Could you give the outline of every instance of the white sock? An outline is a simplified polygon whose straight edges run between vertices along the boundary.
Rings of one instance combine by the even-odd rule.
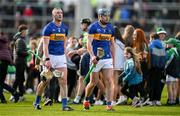
[[[79,102],[81,98],[81,96],[76,96],[74,100],[75,102]]]

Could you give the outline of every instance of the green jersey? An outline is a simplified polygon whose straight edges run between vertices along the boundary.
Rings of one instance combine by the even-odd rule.
[[[83,32],[82,35],[81,41],[82,43],[82,47],[87,48],[87,44],[86,46],[88,38],[88,33],[87,32]]]

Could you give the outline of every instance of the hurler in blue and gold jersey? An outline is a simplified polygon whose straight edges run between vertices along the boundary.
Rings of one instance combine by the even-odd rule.
[[[99,23],[98,21],[96,22],[91,25],[90,25],[88,33],[89,33],[89,36],[91,36],[93,40],[92,42],[93,50],[94,54],[97,55],[97,48],[99,47],[103,48],[105,53],[103,57],[100,59],[107,59],[112,58],[111,52],[110,49],[110,44],[111,42],[109,41],[115,41],[113,40],[114,38],[113,39],[114,34],[114,30],[113,26],[109,23],[105,26],[107,27],[102,27]]]
[[[50,37],[49,44],[48,49],[49,47],[49,54],[54,55],[63,55],[64,53],[64,42],[66,39],[68,32],[68,27],[63,23],[62,22],[60,26],[58,26],[53,22],[51,22],[47,24],[44,28],[42,34],[42,36],[46,36]]]

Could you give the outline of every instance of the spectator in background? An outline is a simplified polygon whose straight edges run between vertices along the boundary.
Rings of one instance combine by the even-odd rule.
[[[122,85],[122,81],[119,82],[119,75],[123,72],[125,59],[124,54],[124,50],[125,46],[124,43],[124,39],[123,39],[119,28],[115,26],[114,28],[115,30],[115,53],[114,68],[114,90],[113,103],[111,104],[115,104],[118,105],[124,103],[126,103],[124,102],[128,99],[121,93],[120,89],[121,91]],[[116,104],[116,101],[117,97],[119,94],[119,98]]]
[[[134,15],[132,17],[132,23],[131,23],[134,28],[139,28],[140,26],[139,21],[138,23],[137,17],[138,16]]]
[[[166,42],[165,40],[166,45],[168,60],[167,58],[166,68],[165,66],[166,70],[166,79],[168,95],[167,105],[175,105],[176,103],[177,91],[178,87],[177,87],[179,74],[180,72],[180,50],[178,50],[178,46],[180,46],[180,44],[177,39],[173,38],[169,38]]]
[[[35,66],[35,62],[36,56],[34,54],[30,54],[31,56],[30,60],[29,61],[28,63],[27,61],[28,75],[26,82],[26,92],[28,93],[32,93],[36,90],[39,74],[39,73],[36,67]],[[30,40],[30,50],[36,54],[37,52],[37,41],[35,39],[31,39],[33,40]]]
[[[23,11],[23,15],[28,24],[30,24],[31,23],[33,19],[32,20],[33,12],[33,11],[30,5],[27,5]]]
[[[12,59],[10,51],[8,47],[9,42],[8,38],[4,36],[5,35],[1,33],[0,36],[0,97],[1,103],[7,103],[7,102],[4,95],[3,94],[3,88],[9,91],[14,97],[14,102],[17,102],[19,100],[19,96],[15,89],[14,89],[10,86],[5,83],[5,80],[7,72],[8,65],[12,64],[10,65],[12,65],[13,61],[12,63]]]
[[[32,16],[33,15],[33,11],[30,6],[31,5],[27,5],[23,11],[23,16],[27,17],[28,18]]]
[[[124,30],[123,36],[122,36],[125,42],[125,47],[133,47],[133,37],[134,27],[131,25],[127,25]]]
[[[164,38],[166,34],[166,31],[162,28],[157,28],[156,35],[154,39],[154,40],[151,41],[149,49],[150,54],[151,64],[149,79],[150,90],[149,94],[150,100],[149,105],[155,105],[160,106],[161,104],[160,99],[161,101],[161,95],[164,83],[165,76],[164,75],[164,71],[166,59],[166,52],[164,47],[162,41]]]
[[[165,49],[165,45],[164,41],[167,35],[167,34],[166,30],[162,27],[157,27],[156,30],[156,34],[158,34],[159,38],[160,39],[163,46]],[[161,95],[165,84],[166,75],[164,69],[161,73],[161,80],[160,87],[161,85],[160,90],[161,88],[160,93],[160,97],[161,99]],[[167,60],[167,56],[166,55],[165,60]],[[157,101],[156,103],[158,104]],[[163,60],[161,61],[163,62]],[[162,64],[163,64],[164,63],[162,63]],[[165,67],[164,66],[164,68],[165,68]]]
[[[143,81],[141,85],[143,90],[143,92],[146,92],[145,91],[145,89],[148,93],[147,85],[148,81],[147,81],[149,73],[150,63],[150,58],[149,53],[148,44],[145,34],[143,30],[139,28],[138,28],[134,30],[133,37],[133,47],[135,50],[136,54],[138,54],[140,58],[140,63],[143,76],[141,77],[143,77]],[[147,93],[145,93],[142,94],[144,95],[141,95],[142,99],[142,102],[146,102],[144,101],[148,100],[147,97]]]
[[[178,77],[178,81],[177,94],[176,103],[179,104],[180,104],[180,74]],[[175,38],[180,41],[180,31],[176,34]],[[180,53],[180,47],[179,45],[178,49],[179,55]]]
[[[128,9],[124,8],[122,8],[121,11],[120,19],[123,20],[130,20],[130,11]]]
[[[88,52],[87,51],[88,32],[88,27],[91,23],[91,20],[89,18],[85,18],[81,20],[81,27],[82,33],[79,40],[79,43],[82,47],[76,52],[80,54],[78,55],[82,55],[79,66],[80,66],[79,71],[79,77],[78,81],[79,80],[77,92],[76,96],[73,102],[75,104],[79,104],[83,93],[85,89],[85,83],[84,85],[83,80],[89,69],[90,60],[90,56]]]
[[[77,75],[77,68],[79,68],[75,66],[77,65],[71,61],[73,60],[69,57],[67,57],[67,66],[68,72],[67,76],[68,90],[68,98],[72,97],[71,96],[71,92],[72,93],[74,87],[75,87]],[[74,37],[70,37],[69,40],[69,45],[68,43],[66,50],[68,55],[69,51],[70,52],[77,50],[78,44],[78,42],[76,38]],[[80,56],[77,57],[79,57],[78,60],[78,61],[80,60]]]
[[[26,57],[28,56],[27,47],[26,43],[25,43],[28,32],[28,26],[23,24],[18,27],[19,37],[18,35],[17,39],[15,43],[14,54],[14,59],[16,70],[16,74],[15,81],[13,85],[13,87],[16,91],[18,87],[19,88],[20,100],[23,101],[24,99],[23,94],[25,93],[25,89],[24,84],[25,78],[24,74],[26,66]],[[15,99],[13,98],[15,97],[11,96],[11,100]]]
[[[120,76],[122,78],[122,82],[124,83],[122,88],[121,91],[123,94],[132,99],[132,106],[134,106],[138,103],[139,99],[138,96],[138,92],[140,92],[140,94],[143,94],[142,82],[143,78],[142,77],[142,73],[140,64],[138,56],[135,52],[133,48],[129,47],[126,47],[124,51],[124,55],[126,59],[125,63],[124,64],[124,70]]]

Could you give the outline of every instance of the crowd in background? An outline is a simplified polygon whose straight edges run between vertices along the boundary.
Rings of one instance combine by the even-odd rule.
[[[132,105],[136,107],[146,105],[157,106],[161,105],[161,95],[165,84],[167,84],[167,105],[172,105],[179,104],[180,96],[179,88],[180,84],[180,79],[179,81],[180,73],[179,69],[180,59],[180,32],[174,35],[167,33],[165,29],[161,27],[156,28],[153,34],[145,35],[144,29],[139,28],[135,28],[131,25],[127,25],[122,33],[119,27],[114,26],[115,32],[115,43],[116,47],[115,51],[114,72],[114,95],[112,105],[126,104],[130,102],[127,102],[128,98],[132,100]],[[10,100],[13,102],[21,101],[25,101],[24,95],[25,93],[32,94],[36,91],[36,87],[40,81],[40,69],[36,66],[35,62],[36,56],[26,51],[30,50],[36,53],[38,44],[41,38],[26,38],[27,27],[26,25],[22,25],[18,27],[18,32],[24,33],[24,38],[29,39],[29,44],[26,45],[26,41],[19,41],[19,46],[17,43],[18,33],[14,37],[14,41],[9,41],[7,37],[4,33],[1,33],[0,38],[0,42],[7,44],[2,45],[0,50],[1,66],[6,66],[1,62],[7,60],[7,58],[4,58],[4,51],[10,50],[9,52],[14,61],[9,61],[5,63],[11,62],[8,66],[8,74],[5,82],[5,76],[1,82],[1,91],[2,93],[2,88],[6,89],[12,93]],[[88,35],[83,31],[88,28],[83,29],[83,23],[88,23],[81,21],[82,35],[78,38],[72,37],[74,36],[69,36],[68,40],[67,49],[67,54],[68,78],[68,94],[69,102],[72,102],[76,104],[79,104],[83,98],[83,94],[84,90],[78,95],[79,84],[82,84],[82,79],[78,78],[82,76],[79,70],[81,64],[80,60],[83,55],[83,43],[82,38]],[[61,102],[61,99],[59,95],[59,88],[57,78],[53,77],[44,94],[45,101],[44,105],[49,105],[50,101],[57,102]],[[131,53],[134,62],[138,67],[136,70],[143,76],[142,80],[134,77],[136,77],[134,73],[130,74],[132,78],[125,79],[123,75],[126,71],[126,66],[123,62],[127,62],[125,50]],[[94,91],[92,97],[91,103],[93,103],[96,105],[103,105],[106,98],[104,90],[105,86],[100,74],[100,83]],[[6,103],[6,99],[3,97],[1,97],[1,103]],[[7,84],[10,89],[5,88],[3,84]],[[171,36],[171,38],[165,39],[168,34]],[[147,40],[146,36],[151,37]],[[17,54],[20,54],[20,57],[17,57]],[[11,68],[15,65],[15,69]],[[2,75],[3,70],[0,70]]]
[[[132,25],[136,28],[138,27],[143,29],[146,33],[152,32],[155,26],[160,25],[166,25],[167,29],[165,30],[170,33],[175,34],[174,32],[178,31],[179,25],[178,21],[177,20],[179,17],[179,11],[177,7],[173,7],[175,2],[175,4],[179,4],[179,0],[172,0],[174,1],[166,0],[157,0],[159,1],[153,0],[147,1],[135,0],[137,1],[131,0],[114,0],[110,1],[96,0],[90,0],[90,3],[93,9],[93,17],[90,18],[94,20],[98,18],[96,12],[99,7],[105,7],[111,9],[112,13],[111,14],[111,19],[114,24],[124,28],[127,24],[131,24]],[[20,0],[16,0],[13,2],[9,0],[1,0],[0,15],[4,18],[0,18],[0,27],[3,28],[13,29],[13,31],[7,31],[9,38],[13,39],[12,38],[14,30],[14,29],[18,27],[18,25],[26,22],[30,25],[27,26],[32,29],[29,31],[30,36],[36,37],[40,35],[40,31],[44,25],[42,19],[47,22],[44,23],[46,23],[50,21],[50,19],[47,20],[42,17],[46,14],[46,17],[50,16],[49,13],[53,7],[58,5],[58,7],[60,7],[64,9],[64,17],[68,20],[64,22],[68,24],[66,25],[71,25],[75,17],[75,13],[77,6],[76,1],[72,0],[64,0],[66,1],[60,0],[28,0],[24,1]],[[159,9],[159,7],[157,7],[159,3],[162,3],[162,9]],[[172,6],[172,8],[167,7],[170,3]],[[149,6],[149,3],[153,3],[152,6]],[[71,33],[74,33],[74,30],[71,30]],[[163,20],[161,22],[157,21],[159,20]]]

